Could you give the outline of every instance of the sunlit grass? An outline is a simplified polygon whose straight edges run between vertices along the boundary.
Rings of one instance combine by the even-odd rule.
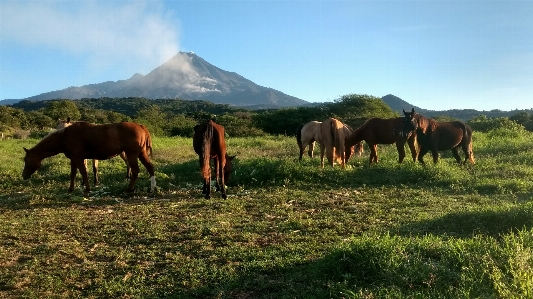
[[[143,166],[133,195],[126,193],[125,165],[120,158],[100,162],[100,184],[87,198],[80,187],[68,195],[69,160],[60,155],[44,160],[43,167],[28,180],[22,180],[24,147],[32,147],[38,140],[11,140],[0,143],[0,292],[5,297],[56,298],[346,298],[532,298],[533,206],[533,138],[503,133],[474,133],[475,165],[457,165],[451,153],[443,152],[438,164],[433,165],[426,156],[426,166],[407,160],[398,165],[395,146],[379,146],[380,164],[368,166],[368,148],[363,157],[350,159],[347,169],[319,167],[319,150],[315,148],[315,157],[298,162],[298,150],[294,137],[276,136],[227,139],[228,154],[237,155],[226,201],[216,192],[209,201],[202,197],[198,161],[189,138],[154,138],[153,162],[156,169],[158,193],[149,193],[148,175]],[[77,184],[82,184],[78,173]]]

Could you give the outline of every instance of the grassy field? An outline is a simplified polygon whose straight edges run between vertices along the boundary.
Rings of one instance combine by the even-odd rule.
[[[233,176],[228,185],[228,200],[222,200],[217,192],[208,201],[202,197],[197,157],[192,149],[191,138],[154,138],[154,162],[159,190],[156,194],[147,193],[150,184],[146,170],[142,167],[135,194],[126,194],[125,166],[119,158],[100,162],[101,185],[84,198],[81,187],[68,195],[69,160],[62,155],[45,159],[42,167],[30,180],[22,181],[23,147],[32,147],[38,140],[12,140],[0,142],[0,298],[25,298],[533,298],[533,135],[521,132],[496,130],[486,133],[474,133],[475,165],[457,166],[449,152],[442,152],[440,163],[424,166],[408,161],[398,165],[394,146],[380,146],[380,164],[368,167],[368,150],[363,157],[350,160],[348,169],[319,168],[319,160],[306,157],[302,163],[297,162],[297,145],[293,137],[228,138],[229,155],[237,154]]]

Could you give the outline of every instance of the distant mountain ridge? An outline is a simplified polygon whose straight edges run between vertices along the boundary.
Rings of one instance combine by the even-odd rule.
[[[43,93],[23,100],[48,100],[61,98],[66,99],[98,98],[103,97],[117,98],[132,97],[142,97],[150,99],[170,99],[205,100],[219,104],[226,104],[238,106],[252,106],[268,108],[274,108],[304,105],[310,103],[300,99],[283,93],[274,89],[260,86],[236,73],[223,70],[211,64],[192,52],[180,52],[172,58],[146,75],[136,74],[126,80],[112,81],[69,88]],[[5,100],[0,104],[11,104],[21,100]]]

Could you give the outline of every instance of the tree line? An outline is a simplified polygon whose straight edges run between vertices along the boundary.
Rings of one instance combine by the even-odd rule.
[[[126,121],[132,121],[146,125],[154,136],[180,136],[191,137],[195,125],[210,119],[224,126],[229,136],[259,136],[267,134],[276,134],[293,135],[299,126],[312,120],[323,120],[333,116],[355,128],[371,117],[392,118],[400,115],[383,102],[381,98],[360,94],[348,94],[335,99],[332,103],[328,103],[290,108],[254,110],[234,107],[224,104],[217,104],[206,101],[192,101],[176,99],[164,99],[152,100],[138,97],[122,98],[90,98],[77,100],[61,99],[42,101],[31,101],[25,100],[9,106],[0,106],[0,132],[10,135],[22,131],[36,138],[43,136],[56,126],[57,120],[69,117],[74,121],[85,121],[99,124]],[[520,112],[509,118],[500,118],[495,122],[509,121],[523,126],[528,130],[533,131],[533,116],[526,112]],[[483,126],[496,121],[478,116],[469,121],[475,130],[484,130]],[[436,120],[448,120],[454,118],[441,116]]]

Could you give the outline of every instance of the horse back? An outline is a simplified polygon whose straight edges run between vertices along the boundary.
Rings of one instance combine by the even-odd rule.
[[[111,158],[123,152],[130,156],[132,154],[137,155],[145,149],[145,145],[150,141],[146,130],[138,124],[130,122],[124,122],[111,124],[97,125],[84,122],[77,122],[64,129],[63,143],[67,157],[77,157],[87,159],[94,159],[103,160]]]
[[[301,128],[300,133],[300,140],[302,144],[309,143],[313,141],[318,141],[316,142],[322,143],[321,138],[320,140],[321,130],[321,126],[322,122],[314,121],[312,121],[307,123]]]
[[[212,135],[207,138],[211,138],[210,143],[210,156],[217,156],[224,157],[226,153],[225,135],[225,131],[223,126],[219,125],[214,122],[210,120],[209,122],[199,125],[195,126],[194,130],[195,132],[193,138],[193,147],[195,151],[198,155],[202,155],[202,148],[204,144],[204,140],[209,129],[212,129]]]
[[[361,140],[365,140],[367,143],[376,144],[392,144],[397,142],[398,137],[396,132],[400,132],[403,127],[403,118],[392,118],[388,119],[378,118],[371,118],[361,126],[360,134],[362,135]]]
[[[464,141],[470,142],[471,131],[469,134],[467,128],[465,124],[459,121],[454,121],[450,122],[437,122],[435,133],[435,138],[437,142],[437,146],[438,150],[447,150],[455,147]]]

